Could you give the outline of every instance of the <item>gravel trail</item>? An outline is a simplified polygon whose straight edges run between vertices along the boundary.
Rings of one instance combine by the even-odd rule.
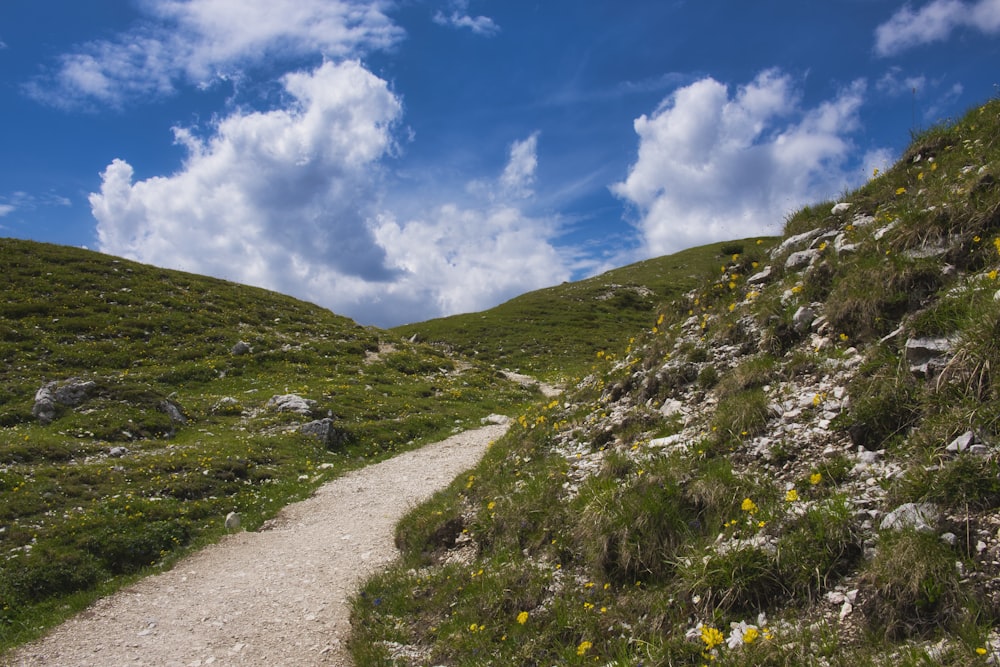
[[[476,464],[489,443],[505,433],[507,425],[492,425],[463,433],[350,473],[324,485],[311,498],[288,506],[259,532],[237,532],[177,563],[172,570],[152,576],[99,601],[34,644],[27,645],[7,657],[4,664],[20,666],[110,667],[127,666],[201,667],[209,664],[278,667],[305,665],[352,666],[345,645],[349,632],[349,599],[364,579],[398,556],[393,543],[394,526],[406,512]]]

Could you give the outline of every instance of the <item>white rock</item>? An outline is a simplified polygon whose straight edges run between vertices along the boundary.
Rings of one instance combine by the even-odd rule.
[[[225,528],[228,530],[235,530],[240,528],[241,524],[241,518],[239,514],[235,512],[230,512],[225,519]]]

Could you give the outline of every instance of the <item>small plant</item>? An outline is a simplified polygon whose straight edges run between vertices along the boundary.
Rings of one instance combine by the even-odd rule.
[[[860,582],[863,588],[865,617],[872,630],[889,638],[920,636],[933,631],[951,627],[966,614],[963,596],[959,584],[954,552],[935,535],[908,529],[897,532],[883,533],[879,538],[877,556],[864,566]]]
[[[763,389],[758,387],[733,393],[720,400],[712,422],[713,429],[725,440],[740,440],[754,436],[760,433],[772,415],[768,398]]]

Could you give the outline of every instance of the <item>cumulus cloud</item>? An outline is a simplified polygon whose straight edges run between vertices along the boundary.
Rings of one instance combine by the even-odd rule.
[[[554,221],[529,216],[516,206],[465,207],[452,203],[446,203],[417,218],[400,223],[391,217],[382,218],[376,230],[376,236],[392,264],[404,272],[404,276],[387,286],[381,298],[396,301],[398,312],[405,320],[414,321],[450,314],[482,310],[525,292],[544,287],[569,279],[570,273],[565,259],[549,240],[557,233]]]
[[[567,279],[570,273],[549,239],[557,232],[554,221],[525,215],[505,188],[530,184],[535,158],[534,137],[513,144],[508,165],[481,200],[468,203],[430,202],[423,213],[401,220],[381,206],[378,174],[395,149],[393,130],[401,115],[401,104],[384,81],[352,61],[339,64],[326,63],[314,71],[289,74],[282,80],[291,102],[287,108],[263,112],[237,112],[217,122],[206,139],[187,127],[175,129],[176,139],[189,153],[178,173],[136,181],[133,166],[118,158],[103,171],[100,191],[89,195],[101,251],[154,264],[266,287],[312,301],[368,324],[389,325],[489,307],[519,293]]]
[[[244,68],[318,53],[328,57],[348,57],[372,48],[383,48],[400,39],[402,32],[384,13],[385,2],[361,0],[147,0],[136,5],[145,14],[143,23],[116,38],[85,43],[75,52],[62,55],[55,68],[26,86],[27,92],[40,101],[63,107],[94,103],[118,107],[142,96],[170,94],[179,80],[204,86]]]
[[[612,185],[612,192],[636,207],[640,215],[638,223],[647,255],[661,255],[711,241],[779,232],[784,216],[798,206],[828,197],[843,189],[851,178],[843,169],[852,147],[847,135],[858,127],[858,111],[863,101],[865,84],[858,80],[835,98],[813,108],[803,109],[791,78],[776,70],[766,70],[731,94],[727,86],[709,77],[679,89],[665,99],[651,116],[642,115],[633,123],[639,138],[638,157],[624,181]]]
[[[500,27],[490,18],[482,15],[473,17],[468,14],[468,0],[456,0],[452,3],[453,9],[449,15],[437,10],[433,18],[434,22],[440,25],[471,30],[475,34],[490,37],[500,32]]]
[[[472,201],[433,203],[401,222],[391,213],[385,213],[377,222],[375,234],[391,265],[403,273],[376,296],[380,302],[393,304],[395,315],[405,321],[414,321],[456,313],[483,310],[522,293],[559,283],[571,278],[570,257],[565,250],[556,249],[554,242],[561,230],[558,218],[532,215],[525,211],[533,196],[533,186],[537,160],[537,132],[511,145],[506,165],[499,176],[491,180],[476,180],[466,187]]]
[[[393,149],[391,129],[402,108],[387,84],[353,61],[340,64],[325,63],[314,71],[289,74],[282,81],[293,101],[288,108],[267,112],[235,113],[218,122],[210,138],[203,140],[187,129],[175,129],[177,140],[189,150],[182,169],[174,174],[135,182],[133,167],[119,158],[103,171],[100,191],[89,196],[101,250],[154,264],[210,274],[317,299],[308,286],[327,272],[378,281],[392,276],[366,222],[373,216],[378,160]]]
[[[933,0],[916,11],[908,5],[899,10],[887,21],[877,27],[875,35],[876,40],[875,47],[876,53],[882,56],[889,56],[920,45],[947,40],[956,29],[969,28],[988,34],[1000,33],[1000,0],[975,0],[969,3],[958,0]]]

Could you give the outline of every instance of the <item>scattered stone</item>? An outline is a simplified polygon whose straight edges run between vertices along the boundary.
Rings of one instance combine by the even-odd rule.
[[[47,383],[35,393],[35,402],[32,409],[32,415],[43,424],[49,424],[56,418],[57,406],[75,407],[86,401],[97,387],[95,382],[72,378],[61,383],[56,381]]]
[[[675,399],[667,399],[658,411],[666,418],[679,414],[683,414],[684,410],[684,403]]]
[[[944,369],[950,356],[953,346],[953,340],[946,338],[911,338],[906,341],[904,348],[905,358],[911,372],[920,377],[929,378]]]
[[[850,209],[852,203],[846,202],[841,202],[834,205],[831,209],[831,214],[837,215],[844,213]]]
[[[880,525],[881,530],[902,530],[908,528],[913,528],[919,532],[933,532],[939,513],[937,506],[932,503],[906,503],[889,512],[883,519]]]
[[[128,454],[129,450],[125,447],[121,446],[116,446],[109,449],[108,455],[113,458],[120,458]]]
[[[159,405],[160,409],[168,415],[172,422],[182,424],[186,424],[187,420],[177,405],[168,400],[164,400]]]
[[[86,401],[97,387],[95,381],[85,381],[74,378],[67,381],[64,384],[57,386],[54,392],[54,398],[56,402],[70,407],[74,407],[79,405]]]
[[[759,285],[767,282],[770,278],[772,274],[772,268],[770,264],[762,270],[748,278],[747,283],[751,285]]]
[[[808,249],[791,253],[787,258],[785,264],[785,268],[793,271],[803,269],[809,266],[820,257],[819,251],[812,249]]]
[[[491,414],[481,420],[481,423],[484,425],[492,424],[499,425],[504,425],[510,423],[511,419],[505,415],[495,414]]]
[[[287,394],[285,395],[276,395],[268,400],[265,407],[270,410],[281,412],[294,412],[300,414],[307,415],[311,414],[313,408],[316,404],[316,401],[304,398],[295,394]]]
[[[318,438],[329,448],[334,448],[346,443],[350,436],[348,432],[336,427],[332,418],[325,418],[307,423],[298,428],[300,433]]]
[[[808,329],[816,317],[815,311],[810,306],[802,306],[798,308],[793,316],[793,327],[796,332],[803,333]]]
[[[230,353],[234,356],[240,356],[245,355],[251,353],[252,349],[250,345],[243,341],[238,341],[232,348]]]
[[[231,531],[239,529],[241,525],[241,516],[235,512],[231,512],[226,515],[225,521],[225,528],[229,531]]]
[[[823,229],[815,229],[796,235],[790,237],[786,239],[777,247],[771,251],[771,257],[775,257],[779,256],[785,251],[793,247],[799,246],[800,247],[810,242],[818,236],[823,233]]]
[[[952,453],[958,453],[966,451],[973,443],[975,437],[973,431],[967,431],[957,437],[950,443],[946,446],[946,451]]]

